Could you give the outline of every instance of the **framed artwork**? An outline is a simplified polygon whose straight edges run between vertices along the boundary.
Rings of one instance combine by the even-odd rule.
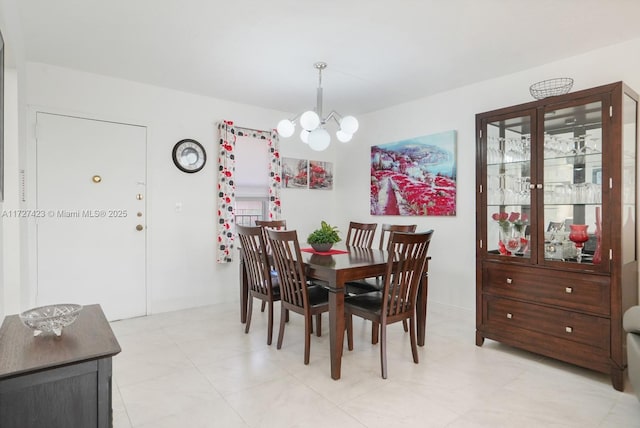
[[[428,216],[456,216],[457,175],[456,148],[456,130],[439,133],[371,147],[370,214],[375,215]]]
[[[309,160],[309,189],[333,190],[333,167],[331,162],[319,161],[315,161]]]
[[[283,188],[308,188],[308,160],[304,159],[291,158],[283,157],[282,162],[282,180]]]

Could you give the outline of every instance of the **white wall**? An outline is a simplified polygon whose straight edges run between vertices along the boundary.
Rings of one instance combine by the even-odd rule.
[[[302,240],[323,218],[344,231],[349,220],[385,222],[418,222],[419,230],[436,229],[430,253],[432,257],[429,299],[442,303],[472,309],[475,301],[474,217],[475,213],[475,113],[531,100],[527,90],[531,83],[551,77],[568,76],[575,78],[575,90],[621,80],[640,90],[640,39],[504,77],[479,83],[362,116],[360,130],[350,144],[334,143],[329,151],[317,154],[292,138],[281,142],[282,156],[335,161],[335,191],[282,190],[283,218],[298,228]],[[267,129],[288,115],[284,113],[30,62],[23,77],[28,111],[24,126],[26,154],[19,161],[27,170],[27,199],[33,202],[33,135],[34,111],[42,110],[143,125],[149,128],[148,159],[148,280],[151,313],[238,299],[237,264],[216,265],[214,253],[215,173],[216,146],[215,121],[232,118],[238,126]],[[454,217],[374,217],[369,215],[369,146],[447,130],[456,130],[458,137],[458,215]],[[210,161],[199,174],[183,174],[174,167],[170,155],[174,143],[183,138],[195,138],[204,144]],[[33,303],[33,278],[23,277],[19,284],[5,284],[4,295],[21,293],[20,306],[26,307]],[[182,212],[176,214],[175,203],[182,202]]]
[[[10,313],[19,312],[20,292],[20,253],[19,218],[4,215],[13,212],[19,208],[18,126],[18,111],[17,70],[8,68],[5,71],[4,90],[4,154],[5,158],[4,165],[4,202],[2,208],[3,216],[0,222],[3,238],[1,248],[0,268],[1,276],[0,295],[4,304],[0,306],[0,320],[3,312]]]
[[[475,114],[533,100],[527,88],[533,83],[555,77],[571,77],[575,80],[573,91],[623,80],[638,92],[640,89],[640,39],[631,41],[513,74],[471,85],[369,114],[361,119],[360,130],[354,138],[354,144],[344,146],[337,159],[337,169],[341,177],[349,174],[349,180],[340,180],[337,203],[343,228],[348,219],[358,219],[362,221],[418,223],[418,230],[436,229],[429,249],[431,254],[429,299],[445,304],[470,309],[475,308]],[[457,130],[458,180],[457,217],[397,217],[373,216],[369,215],[370,146],[448,130]]]
[[[46,111],[148,126],[147,177],[148,288],[151,313],[208,304],[218,301],[235,300],[238,296],[238,269],[236,263],[219,265],[215,263],[215,199],[217,147],[216,122],[225,119],[233,120],[236,125],[260,129],[270,129],[282,118],[289,114],[121,80],[35,63],[28,63],[26,77],[26,101],[28,105],[26,155],[22,161],[26,170],[26,198],[33,207],[35,200],[35,173],[33,129],[36,111]],[[300,235],[305,237],[323,216],[322,212],[333,212],[334,192],[285,190],[282,195],[284,217],[300,229]],[[196,174],[183,174],[172,164],[171,153],[174,143],[183,138],[192,138],[201,142],[207,151],[208,161],[204,169]],[[281,155],[331,161],[332,151],[313,156],[309,148],[293,139],[281,141]],[[21,303],[22,308],[34,304],[35,286],[34,277],[22,279],[22,287],[27,289]],[[29,226],[28,245],[33,246],[33,227]],[[35,261],[30,257],[28,271],[32,273]],[[180,201],[183,210],[177,213],[175,207]]]

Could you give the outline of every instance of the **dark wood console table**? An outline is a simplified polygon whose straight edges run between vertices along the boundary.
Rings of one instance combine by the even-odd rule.
[[[0,428],[112,428],[112,357],[122,351],[99,305],[88,305],[83,308],[74,324],[64,329],[60,338],[53,335],[33,336],[33,331],[23,325],[17,315],[7,316],[0,328]]]

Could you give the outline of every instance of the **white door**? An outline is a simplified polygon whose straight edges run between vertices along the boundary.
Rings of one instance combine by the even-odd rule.
[[[60,303],[100,304],[109,320],[123,319],[146,314],[146,234],[145,230],[146,206],[145,184],[146,168],[146,127],[136,126],[39,112],[36,117],[37,125],[36,149],[37,169],[37,209],[35,213],[37,236],[37,305]]]

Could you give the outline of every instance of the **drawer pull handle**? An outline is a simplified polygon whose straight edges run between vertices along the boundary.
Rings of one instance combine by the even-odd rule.
[[[512,284],[513,282],[512,278],[507,278],[506,281],[507,284]]]
[[[506,317],[508,318],[506,319],[511,319],[513,318],[513,314],[511,313],[507,313]]]
[[[566,286],[565,291],[568,294],[572,294],[573,290],[573,288],[571,287],[567,287]]]
[[[568,333],[572,333],[573,329],[572,327],[568,326],[565,327],[565,332]]]

